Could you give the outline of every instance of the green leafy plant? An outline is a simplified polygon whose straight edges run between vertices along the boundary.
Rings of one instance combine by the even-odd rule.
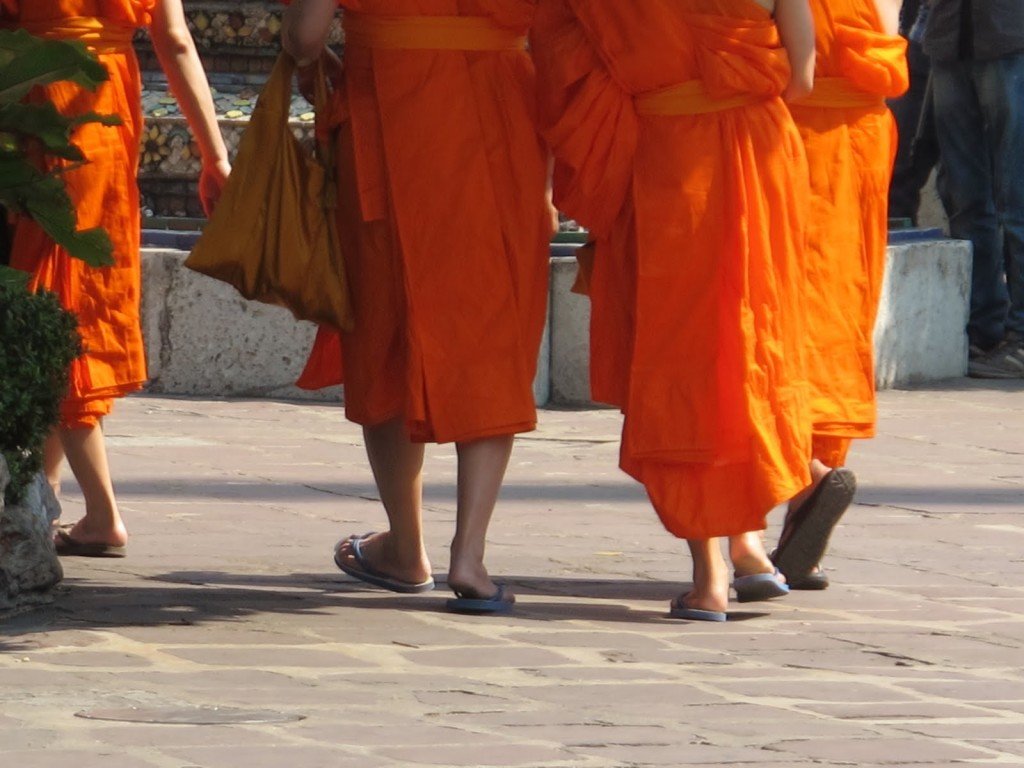
[[[99,122],[109,126],[119,124],[119,117],[88,114],[71,118],[62,116],[51,103],[31,104],[22,102],[34,87],[68,80],[92,91],[108,78],[107,70],[79,42],[39,39],[22,30],[0,30],[0,202],[10,210],[33,218],[56,243],[94,267],[111,264],[112,245],[106,232],[99,228],[78,232],[73,207],[60,177],[62,173],[86,160],[70,139],[73,130],[82,123]],[[29,149],[33,144],[40,154],[69,161],[69,165],[48,172],[40,169],[30,156]],[[25,285],[26,276],[15,270],[0,268],[0,285]]]
[[[70,365],[81,351],[75,316],[64,310],[53,293],[30,294],[20,287],[0,285],[0,429],[0,450],[9,467],[11,480],[5,495],[6,503],[18,503],[32,478],[42,467],[43,446],[45,439],[59,419],[60,404],[66,390]]]
[[[61,174],[87,160],[70,140],[75,127],[87,122],[118,124],[118,118],[89,114],[73,118],[63,117],[51,103],[23,103],[33,87],[68,80],[92,91],[108,78],[105,67],[93,58],[81,43],[41,40],[21,30],[0,30],[0,203],[9,210],[34,219],[56,243],[94,267],[112,264],[112,243],[103,229],[77,231],[74,208],[64,186]],[[27,274],[0,266],[0,449],[13,478],[4,495],[7,503],[19,502],[32,478],[41,469],[44,441],[58,421],[60,404],[67,387],[70,364],[82,352],[74,315],[61,308],[56,296],[48,292],[30,293],[25,289]],[[55,171],[40,170],[39,156],[65,160]]]

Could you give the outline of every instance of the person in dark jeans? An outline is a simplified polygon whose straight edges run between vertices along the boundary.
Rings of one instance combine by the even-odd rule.
[[[923,48],[922,41],[928,9],[927,1],[920,0],[907,0],[902,7],[900,21],[900,34],[908,39],[908,63],[910,75],[910,86],[906,94],[889,102],[898,130],[898,144],[889,197],[889,217],[896,219],[908,219],[917,226],[922,191],[937,163],[939,154],[936,140],[929,85],[930,61]]]
[[[970,375],[987,378],[1024,378],[1024,157],[1024,2],[1020,0],[932,0],[923,47],[932,60],[932,82],[936,128],[943,169],[939,187],[953,237],[971,240],[974,249],[970,320],[967,328],[971,344]]]

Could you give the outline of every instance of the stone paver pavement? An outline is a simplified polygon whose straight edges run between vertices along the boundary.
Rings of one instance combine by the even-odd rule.
[[[934,389],[882,394],[880,437],[857,448],[851,462],[862,480],[858,501],[838,531],[828,564],[835,586],[824,593],[798,593],[770,604],[736,606],[725,626],[668,620],[667,601],[681,589],[690,566],[682,544],[663,532],[639,488],[615,469],[619,416],[612,411],[544,411],[541,430],[519,441],[491,538],[491,569],[513,584],[520,602],[513,616],[477,618],[445,614],[446,590],[408,598],[366,589],[334,571],[330,547],[343,534],[380,528],[383,518],[357,433],[336,407],[303,404],[131,398],[110,419],[109,434],[120,497],[133,536],[127,560],[66,560],[67,581],[56,604],[0,623],[0,756],[11,768],[286,768],[418,766],[639,766],[1024,765],[1024,384],[957,381]],[[453,517],[454,450],[444,445],[429,450],[427,485],[428,542],[438,574],[443,574]],[[279,715],[288,722],[223,725],[175,725],[82,719],[76,713],[127,710],[142,718],[179,713]],[[64,515],[81,515],[81,499],[68,477]],[[775,512],[768,536],[776,537],[781,514]]]

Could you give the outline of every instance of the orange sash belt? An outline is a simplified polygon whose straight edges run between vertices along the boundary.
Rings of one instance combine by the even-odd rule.
[[[809,96],[796,102],[794,106],[804,106],[830,109],[875,107],[884,106],[884,100],[882,96],[857,89],[850,81],[844,78],[816,78],[813,91]]]
[[[98,17],[69,17],[48,22],[19,22],[13,27],[22,29],[35,36],[47,39],[80,41],[84,43],[91,52],[98,53],[123,53],[131,50],[132,42],[136,31],[135,27],[118,24]]]
[[[377,49],[472,51],[517,51],[526,49],[526,37],[499,26],[488,18],[476,16],[380,16],[347,12],[342,16],[346,45]]]
[[[703,82],[699,80],[691,80],[675,85],[638,95],[634,100],[638,114],[646,116],[670,116],[708,114],[750,105],[765,101],[766,97],[749,94],[742,94],[722,99],[716,99],[709,95]]]

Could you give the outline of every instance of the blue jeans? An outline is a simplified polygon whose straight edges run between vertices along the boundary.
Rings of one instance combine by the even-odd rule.
[[[974,251],[969,334],[971,342],[986,349],[1002,340],[1009,331],[1024,335],[1024,53],[987,61],[934,62],[932,71],[937,135],[943,167],[939,191],[950,220],[951,236],[972,241]]]

